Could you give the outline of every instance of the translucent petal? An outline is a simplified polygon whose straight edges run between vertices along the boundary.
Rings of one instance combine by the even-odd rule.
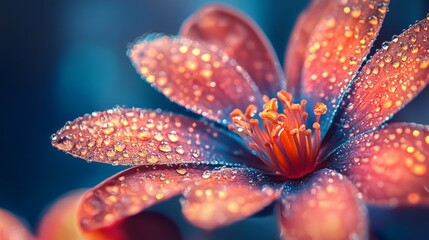
[[[285,82],[283,74],[274,51],[269,41],[263,32],[256,23],[239,11],[224,5],[214,4],[204,7],[186,20],[182,26],[180,33],[184,37],[213,44],[217,46],[225,52],[232,58],[236,59],[239,65],[245,69],[258,87],[262,94],[274,97],[278,90],[285,89]]]
[[[171,38],[164,36],[156,36],[150,35],[133,46],[128,53],[137,71],[150,83],[173,101],[201,115],[224,124],[231,123],[229,113],[235,108],[245,109],[251,103],[260,106],[261,96],[256,86],[242,67],[233,59],[216,46],[198,42],[183,38]]]
[[[81,203],[79,214],[80,225],[85,231],[89,231],[108,226],[116,222],[129,216],[134,215],[146,208],[177,195],[188,185],[192,185],[203,176],[203,172],[210,168],[206,166],[184,165],[159,165],[155,166],[139,166],[124,171],[106,180],[85,194]]]
[[[145,236],[145,239],[162,239],[177,240],[181,239],[180,232],[178,228],[173,221],[159,213],[153,212],[141,212],[137,214],[115,222],[115,224],[101,228],[96,229],[92,231],[83,232],[79,226],[77,213],[80,205],[81,196],[86,192],[82,189],[65,194],[53,204],[44,215],[38,226],[37,236],[39,240],[119,240],[129,240],[139,238],[136,236]],[[164,231],[167,227],[170,231]]]
[[[336,1],[326,0],[313,0],[306,10],[301,13],[295,25],[290,37],[286,50],[284,65],[285,73],[287,81],[287,86],[288,92],[292,93],[293,96],[298,99],[300,98],[302,71],[305,56],[304,56],[307,51],[307,45],[312,33],[319,22],[323,17],[335,9]]]
[[[429,43],[428,39],[429,29],[429,19],[424,19],[404,32],[389,43],[384,45],[363,68],[356,81],[351,87],[351,89],[339,110],[334,120],[335,126],[329,131],[333,138],[331,141],[341,143],[343,139],[349,138],[379,126],[411,100],[426,86],[429,81]]]
[[[353,184],[344,177],[333,170],[324,169],[317,172],[304,180],[291,182],[285,186],[279,210],[281,233],[282,239],[364,239],[368,238],[368,224],[366,218],[366,208],[363,202],[359,199],[359,195]]]
[[[69,122],[52,137],[52,145],[74,156],[88,160],[119,165],[148,165],[168,163],[189,163],[196,162],[222,165],[248,161],[252,164],[257,164],[259,160],[223,133],[214,129],[208,124],[182,116],[163,112],[159,110],[154,111],[135,108],[131,109],[116,108],[102,112],[95,112],[76,119],[72,122]]]
[[[184,198],[181,202],[184,215],[193,224],[201,228],[208,229],[212,229],[238,221],[255,213],[267,206],[278,196],[277,187],[269,178],[257,172],[247,169],[224,168],[216,171],[208,171],[203,174],[203,178],[195,185],[189,187],[184,193]]]
[[[342,95],[354,77],[365,57],[369,52],[373,42],[380,28],[387,10],[388,0],[349,0],[344,1],[336,0],[333,8],[329,7],[329,13],[322,18],[312,32],[307,47],[304,60],[302,72],[303,76],[302,89],[302,97],[308,99],[311,106],[317,102],[324,102],[328,107],[328,112],[322,117],[321,124],[323,136],[328,129],[340,101]]]
[[[377,204],[390,205],[429,205],[429,127],[425,126],[407,123],[395,123],[383,128],[360,136],[346,143],[335,152],[331,158],[334,163],[333,167],[348,176],[350,180],[354,183],[363,195],[366,201]]]
[[[0,209],[0,239],[2,239],[9,240],[7,239],[16,240],[35,240],[35,239],[30,232],[26,226],[15,216],[11,213],[3,209]]]

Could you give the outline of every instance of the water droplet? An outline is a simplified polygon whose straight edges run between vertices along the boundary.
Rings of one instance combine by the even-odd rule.
[[[171,149],[172,151],[170,144],[169,146],[168,142],[162,141],[164,142],[161,142],[158,148],[160,151],[165,152],[171,152]]]
[[[163,139],[163,137],[161,133],[155,133],[154,138],[156,141],[162,141]]]
[[[148,162],[153,164],[158,162],[159,160],[157,156],[153,155],[148,155],[146,159],[147,161]]]
[[[375,26],[376,25],[378,24],[378,18],[375,16],[370,16],[368,19],[370,24]]]
[[[179,136],[176,131],[170,131],[167,135],[168,139],[173,143],[177,142],[179,140]]]
[[[182,145],[178,145],[176,148],[176,152],[181,155],[184,154],[185,151],[183,146]]]
[[[180,168],[175,171],[181,175],[185,175],[187,173],[187,169],[183,168]]]
[[[109,135],[113,133],[115,129],[113,127],[107,126],[107,127],[102,129],[102,132],[107,135]]]
[[[116,155],[116,151],[112,148],[110,148],[106,151],[106,155],[109,157],[114,157]]]
[[[59,149],[65,151],[70,151],[73,147],[74,145],[72,141],[67,137],[64,137],[60,139],[55,143],[53,144]]]
[[[152,119],[148,119],[145,125],[146,127],[150,129],[154,127],[155,125],[154,120]]]
[[[142,128],[141,128],[138,133],[137,136],[139,139],[144,140],[148,140],[151,136],[150,132],[148,131],[146,130],[148,129]]]
[[[204,171],[202,175],[202,177],[203,179],[207,179],[211,176],[211,172],[207,170],[208,171]]]
[[[114,147],[116,151],[121,152],[125,149],[125,144],[121,142],[117,142],[119,143],[116,143]]]

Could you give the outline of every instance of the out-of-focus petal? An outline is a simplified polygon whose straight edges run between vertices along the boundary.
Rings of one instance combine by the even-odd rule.
[[[63,196],[53,205],[52,205],[44,215],[38,227],[37,235],[40,240],[55,240],[60,239],[64,240],[83,239],[90,239],[84,237],[77,223],[77,211],[80,200],[85,190],[77,190],[67,194]]]
[[[357,79],[351,87],[350,91],[342,104],[334,120],[334,124],[329,134],[333,137],[330,141],[341,143],[341,139],[347,139],[374,128],[380,125],[416,96],[427,84],[429,80],[429,43],[428,39],[429,29],[429,19],[424,19],[404,32],[389,43],[384,45],[363,68]]]
[[[348,176],[350,180],[354,183],[363,195],[366,201],[377,204],[402,205],[429,205],[429,127],[420,125],[403,123],[395,123],[383,128],[360,136],[346,143],[335,152],[331,158],[334,163],[332,167]]]
[[[388,0],[333,0],[335,6],[329,8],[329,13],[322,18],[312,32],[307,46],[307,50],[305,54],[302,72],[303,76],[302,81],[302,97],[309,100],[310,106],[318,102],[322,102],[326,104],[328,108],[326,114],[322,117],[321,122],[322,134],[324,135],[327,131],[344,92],[354,77],[361,64],[370,50],[370,48],[377,35],[387,11]]]
[[[10,212],[3,209],[0,209],[0,239],[11,240],[35,240],[35,239],[24,224],[15,216],[11,213]]]
[[[314,29],[323,17],[328,13],[332,12],[336,3],[335,1],[329,0],[313,0],[306,10],[301,13],[295,25],[290,37],[286,50],[284,65],[288,91],[296,98],[300,98],[302,71],[304,63],[304,56],[307,51],[307,45],[310,37]]]
[[[197,166],[193,165],[157,165],[155,166],[139,166],[124,171],[106,180],[86,193],[82,200],[79,212],[79,221],[82,228],[86,231],[97,229],[111,225],[120,220],[135,214],[155,204],[168,199],[177,195],[187,186],[195,184],[196,181],[202,178],[204,172],[211,167],[201,165]]]
[[[165,36],[155,36],[151,35],[133,46],[128,53],[137,71],[150,83],[173,101],[201,115],[224,124],[231,123],[229,113],[235,108],[245,109],[250,104],[261,105],[261,96],[256,86],[246,71],[217,46],[178,37],[172,38]]]
[[[176,225],[170,220],[161,214],[148,212],[144,212],[124,219],[116,222],[113,225],[86,232],[81,231],[78,222],[77,214],[80,200],[84,193],[82,189],[67,194],[59,199],[54,205],[50,207],[46,214],[44,215],[38,228],[38,239],[43,240],[77,240],[108,240],[112,239],[119,240],[131,240],[136,239],[136,236],[144,236],[148,239],[180,239],[180,233]],[[164,231],[167,227],[170,231]]]
[[[194,162],[216,164],[226,164],[235,162],[250,161],[256,165],[259,160],[222,132],[216,130],[205,123],[182,116],[159,111],[144,110],[135,108],[131,109],[115,108],[110,110],[88,114],[73,121],[69,122],[52,137],[52,144],[56,147],[73,155],[88,160],[114,164],[129,165],[146,165],[172,163],[190,163]]]
[[[325,169],[313,174],[304,180],[291,182],[285,186],[279,210],[279,214],[282,239],[366,239],[368,236],[367,210],[357,191],[353,184],[340,174],[332,170]]]
[[[182,210],[186,218],[195,225],[201,228],[208,229],[212,229],[238,221],[255,213],[267,206],[278,196],[277,187],[268,177],[249,169],[228,168],[224,168],[219,170],[205,172],[201,180],[195,185],[189,187],[184,193],[184,199],[182,199]]]
[[[263,95],[274,96],[280,90],[285,89],[285,82],[283,74],[274,51],[268,39],[258,25],[249,18],[237,10],[223,5],[216,4],[214,5],[207,5],[186,20],[183,24],[180,31],[181,35],[188,38],[213,44],[217,46],[238,62],[248,73]]]

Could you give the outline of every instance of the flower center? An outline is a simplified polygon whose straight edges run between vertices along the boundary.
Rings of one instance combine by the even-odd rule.
[[[296,104],[292,103],[292,95],[285,91],[279,91],[276,98],[269,99],[266,95],[263,98],[264,103],[263,110],[259,114],[262,124],[254,117],[257,112],[257,107],[254,105],[249,105],[244,113],[240,109],[235,109],[230,113],[233,123],[229,127],[229,129],[238,133],[259,156],[264,163],[288,179],[295,179],[300,178],[314,171],[317,167],[317,158],[321,143],[320,120],[320,116],[328,111],[326,105],[320,102],[315,105],[314,112],[316,119],[312,126],[314,131],[306,127],[306,123],[308,114],[305,110],[306,100],[302,100],[300,104]],[[279,100],[283,106],[283,112],[279,112],[278,105]]]

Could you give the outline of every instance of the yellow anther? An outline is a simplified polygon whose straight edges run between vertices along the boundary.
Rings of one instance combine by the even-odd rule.
[[[326,113],[327,110],[327,106],[323,103],[319,102],[317,103],[316,104],[314,109],[314,113],[317,117],[318,114],[319,116]]]
[[[284,103],[289,102],[289,103],[292,102],[292,95],[287,92],[283,90],[282,90],[277,93],[277,97],[278,97],[280,101]]]
[[[313,123],[313,128],[317,130],[320,129],[320,124],[318,122],[314,122],[316,123]]]
[[[263,111],[265,112],[261,112],[259,115],[262,119],[271,121],[273,122],[277,120],[278,112],[274,111]]]

